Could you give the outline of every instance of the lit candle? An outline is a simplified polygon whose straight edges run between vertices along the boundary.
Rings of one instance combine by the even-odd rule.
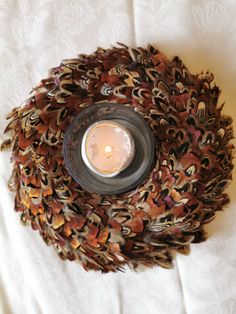
[[[81,149],[82,157],[87,167],[95,173],[101,176],[106,177],[113,177],[119,174],[123,170],[129,166],[134,156],[135,148],[134,142],[132,136],[127,128],[118,123],[114,122],[111,120],[103,120],[95,123],[90,126],[86,131],[83,137]]]

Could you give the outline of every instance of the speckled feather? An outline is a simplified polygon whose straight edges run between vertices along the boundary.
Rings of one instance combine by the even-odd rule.
[[[213,77],[210,73],[192,75],[177,56],[171,62],[159,51],[151,46],[146,49],[140,48],[130,48],[120,43],[120,46],[105,50],[99,47],[92,55],[80,54],[78,58],[65,60],[57,67],[50,70],[49,77],[34,88],[30,98],[23,106],[14,109],[9,115],[10,122],[6,129],[12,137],[1,145],[2,149],[12,148],[13,171],[9,183],[10,189],[15,192],[15,210],[21,213],[22,222],[31,224],[32,228],[38,231],[48,245],[53,245],[62,259],[79,260],[86,270],[92,269],[104,272],[121,270],[126,263],[133,268],[143,263],[148,266],[159,265],[169,269],[172,265],[173,254],[177,251],[185,254],[189,253],[190,243],[203,241],[207,237],[202,227],[214,218],[215,212],[221,210],[229,200],[224,190],[232,176],[233,145],[229,142],[233,138],[231,118],[221,114],[223,106],[217,107],[219,88],[212,84]],[[144,182],[134,190],[124,194],[111,196],[91,194],[80,187],[69,174],[65,166],[62,154],[62,145],[65,131],[75,116],[88,106],[104,101],[122,104],[131,108],[143,116],[154,133],[158,146],[155,159],[155,165]]]

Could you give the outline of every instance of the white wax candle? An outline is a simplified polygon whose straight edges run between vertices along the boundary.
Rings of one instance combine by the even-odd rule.
[[[91,125],[86,131],[83,137],[81,149],[82,157],[86,165],[95,173],[104,177],[113,177],[129,166],[134,156],[135,148],[134,142],[132,136],[127,128],[111,120],[102,120]]]

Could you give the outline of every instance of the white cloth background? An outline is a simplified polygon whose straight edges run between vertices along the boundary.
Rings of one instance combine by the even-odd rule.
[[[48,68],[58,65],[61,59],[73,57],[80,53],[92,53],[98,45],[107,48],[118,41],[135,46],[150,43],[162,50],[169,58],[178,54],[193,73],[208,69],[215,73],[215,80],[222,90],[220,102],[226,101],[225,113],[231,114],[236,123],[236,90],[235,86],[236,68],[236,1],[232,0],[215,1],[211,0],[75,0],[0,0],[0,139],[4,138],[2,131],[6,125],[5,116],[13,107],[22,103],[33,86],[46,76]],[[9,152],[0,153],[0,309],[1,313],[32,314],[36,313],[55,314],[91,314],[121,314],[183,314],[236,314],[236,204],[236,175],[228,191],[231,197],[231,203],[207,228],[210,237],[206,243],[192,245],[191,256],[177,256],[174,270],[166,270],[159,268],[147,269],[143,268],[138,272],[133,272],[127,269],[126,273],[108,274],[104,275],[93,272],[86,273],[78,263],[64,262],[59,259],[53,249],[46,246],[37,233],[19,223],[19,215],[13,211],[13,195],[7,190],[7,181],[10,175]]]

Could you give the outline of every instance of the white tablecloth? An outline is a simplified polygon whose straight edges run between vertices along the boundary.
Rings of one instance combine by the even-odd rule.
[[[135,46],[145,46],[148,42],[159,48],[170,57],[178,54],[193,73],[208,69],[214,72],[216,82],[222,89],[221,102],[226,101],[224,110],[236,120],[236,90],[235,86],[236,70],[236,0],[212,1],[196,0],[133,0],[0,0],[0,140],[4,138],[2,131],[6,125],[5,116],[13,107],[22,103],[31,89],[41,78],[46,77],[48,68],[58,65],[61,59],[73,57],[82,52],[91,53],[99,46],[107,48],[118,41]],[[13,195],[7,190],[7,181],[10,175],[9,152],[0,153],[0,309],[2,313],[31,314],[37,313],[54,314],[99,314],[114,314],[118,313],[135,314],[189,313],[194,314],[236,314],[236,176],[228,191],[231,197],[231,203],[207,228],[210,238],[206,243],[192,245],[191,256],[177,256],[174,270],[167,270],[156,267],[152,269],[141,268],[139,272],[133,272],[128,269],[123,273],[102,274],[93,272],[86,273],[79,264],[61,261],[52,248],[46,246],[37,233],[19,223],[19,216],[13,209]]]

